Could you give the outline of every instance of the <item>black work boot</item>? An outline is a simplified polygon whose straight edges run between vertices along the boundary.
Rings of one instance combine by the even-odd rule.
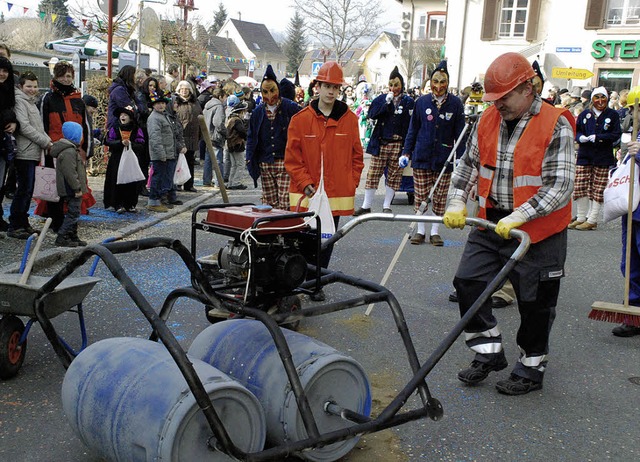
[[[486,379],[490,372],[504,370],[508,365],[508,363],[503,352],[496,360],[489,363],[484,363],[474,359],[468,368],[460,371],[458,374],[458,379],[467,384],[473,385],[479,383],[485,379]]]

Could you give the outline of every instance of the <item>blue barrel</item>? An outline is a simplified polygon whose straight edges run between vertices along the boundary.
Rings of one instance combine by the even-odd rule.
[[[266,417],[268,442],[274,445],[306,439],[307,435],[292,391],[276,347],[266,327],[259,321],[244,319],[236,319],[214,323],[198,335],[189,350],[189,356],[203,360],[224,372],[247,387],[263,405]],[[312,338],[286,329],[282,329],[292,354],[293,360],[308,398],[309,403],[321,434],[352,426],[352,423],[324,411],[325,403],[331,402],[369,417],[371,409],[371,394],[368,379],[363,369],[355,360]],[[348,453],[357,443],[358,436],[323,447],[303,452],[300,456],[313,461],[334,461]]]
[[[62,388],[63,409],[73,428],[85,445],[109,461],[168,461],[172,462],[215,461],[231,461],[230,457],[218,451],[211,451],[207,444],[212,432],[184,377],[166,348],[158,343],[136,338],[110,338],[91,345],[73,361],[65,375]],[[244,387],[210,365],[196,359],[190,358],[200,379],[234,444],[247,453],[263,450],[266,437],[266,427],[264,413],[258,400]]]

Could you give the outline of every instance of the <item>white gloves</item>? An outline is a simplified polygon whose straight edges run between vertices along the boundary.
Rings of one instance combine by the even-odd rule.
[[[596,139],[596,135],[594,134],[593,134],[589,136],[588,139],[590,142],[595,143]]]
[[[398,166],[401,168],[404,168],[408,166],[409,161],[409,157],[405,155],[403,155],[399,158],[398,162]]]
[[[386,103],[388,104],[392,103],[393,99],[393,94],[394,93],[390,92],[386,95]]]
[[[586,143],[590,140],[589,139],[587,136],[583,135],[582,134],[579,138],[579,142],[582,143]]]

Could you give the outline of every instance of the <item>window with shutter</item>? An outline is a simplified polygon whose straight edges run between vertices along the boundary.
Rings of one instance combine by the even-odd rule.
[[[483,14],[481,36],[481,40],[486,41],[494,41],[497,37],[497,27],[500,10],[499,8],[500,4],[500,0],[485,0]]]
[[[539,19],[540,17],[541,0],[529,0],[529,10],[527,19],[526,36],[527,41],[537,41]]]
[[[637,26],[640,22],[640,0],[609,0],[608,7],[606,14],[606,27],[624,27]]]
[[[606,0],[588,0],[585,20],[585,24],[584,28],[587,30],[600,29],[604,27],[604,23],[606,6]]]
[[[502,5],[500,11],[499,37],[504,38],[524,38],[527,21],[528,6],[529,0],[502,0]]]

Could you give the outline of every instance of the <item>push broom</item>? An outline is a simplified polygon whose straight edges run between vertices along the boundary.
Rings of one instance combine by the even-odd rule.
[[[640,307],[632,306],[629,305],[630,284],[630,263],[632,239],[632,228],[633,198],[635,179],[635,159],[630,159],[630,172],[628,204],[626,228],[626,241],[624,285],[624,304],[617,304],[608,302],[598,301],[594,302],[591,307],[592,309],[588,317],[594,320],[618,323],[640,327]],[[636,96],[633,106],[633,117],[632,140],[636,142],[638,133],[638,99]]]

